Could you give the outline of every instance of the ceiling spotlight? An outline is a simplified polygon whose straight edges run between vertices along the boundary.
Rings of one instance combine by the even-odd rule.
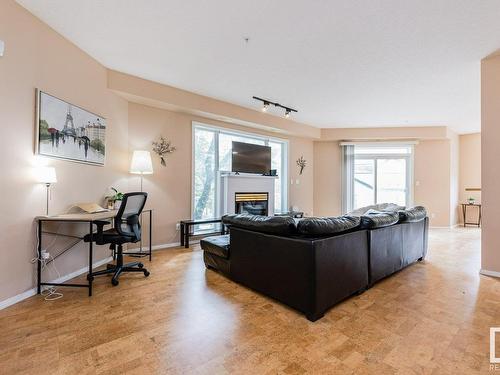
[[[284,117],[288,119],[290,116],[292,111],[293,112],[298,112],[297,110],[289,107],[287,107],[276,102],[273,102],[267,99],[264,99],[259,97],[253,96],[253,99],[257,100],[261,102],[262,102],[262,109],[261,107],[262,112],[266,113],[270,107],[271,105],[275,107],[281,108],[285,110],[285,114]]]

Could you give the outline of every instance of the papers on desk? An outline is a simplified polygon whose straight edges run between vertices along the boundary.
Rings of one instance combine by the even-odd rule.
[[[74,207],[75,208],[78,209],[87,213],[96,213],[105,212],[109,211],[109,210],[102,207],[95,203],[79,203],[74,205],[71,209],[72,211]]]

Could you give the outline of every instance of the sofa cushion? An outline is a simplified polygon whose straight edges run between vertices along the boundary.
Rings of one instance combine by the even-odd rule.
[[[207,252],[220,257],[227,259],[229,258],[229,247],[230,249],[229,242],[230,242],[229,235],[219,235],[217,236],[213,236],[204,238],[200,240],[200,244],[202,249]]]
[[[426,209],[424,207],[420,206],[416,206],[405,210],[402,210],[398,211],[399,215],[399,222],[417,222],[423,220],[427,215]]]
[[[363,207],[359,208],[348,213],[347,215],[354,216],[361,216],[365,214],[370,210],[374,210],[382,212],[396,212],[400,210],[404,210],[405,208],[404,206],[400,206],[394,203],[380,203],[382,204],[377,204]]]
[[[278,216],[265,216],[245,214],[230,214],[222,217],[222,221],[225,225],[238,227],[239,228],[265,233],[281,235],[288,235],[295,234],[297,231],[296,221],[292,217]]]
[[[360,221],[361,219],[360,227],[365,228],[372,229],[390,226],[396,224],[399,220],[399,212],[383,212],[375,210],[368,210],[365,214],[361,216]]]
[[[303,235],[319,236],[335,234],[359,227],[360,222],[360,218],[355,216],[346,216],[332,217],[309,217],[300,220],[297,225],[298,232]]]

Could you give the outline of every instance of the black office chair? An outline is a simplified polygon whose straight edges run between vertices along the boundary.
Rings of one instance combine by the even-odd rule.
[[[111,244],[110,247],[116,257],[116,264],[108,264],[106,270],[96,271],[86,277],[90,280],[95,276],[109,274],[114,274],[111,281],[114,286],[119,284],[118,278],[122,272],[143,272],[146,277],[150,274],[141,262],[134,262],[123,264],[123,252],[122,245],[125,243],[135,243],[141,241],[141,233],[140,216],[145,204],[147,197],[147,193],[140,192],[124,193],[122,203],[114,220],[114,228],[103,230],[104,226],[111,223],[107,221],[97,221],[93,222],[97,225],[97,233],[93,234],[92,239],[97,245]],[[85,242],[90,242],[90,233],[83,238]]]

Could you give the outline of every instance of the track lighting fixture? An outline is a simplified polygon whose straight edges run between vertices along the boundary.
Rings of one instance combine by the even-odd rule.
[[[274,102],[254,96],[253,95],[253,99],[260,101],[263,103],[262,110],[262,112],[267,112],[269,108],[270,104],[276,107],[283,108],[285,111],[284,117],[288,119],[291,115],[291,112],[298,112],[298,111],[292,108],[284,106],[278,103]]]

